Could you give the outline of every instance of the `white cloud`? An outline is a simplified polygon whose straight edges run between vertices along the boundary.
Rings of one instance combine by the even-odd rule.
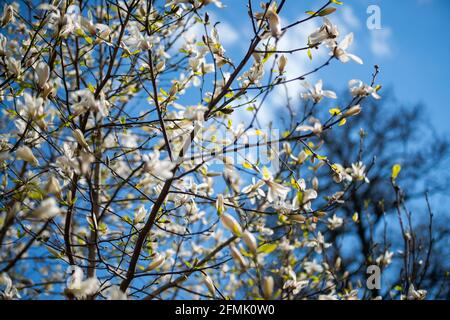
[[[235,28],[230,25],[229,23],[223,22],[216,26],[218,27],[217,28],[221,42],[226,48],[229,46],[235,46],[237,43],[238,38],[239,40],[239,35]]]
[[[356,30],[354,29],[359,29],[361,24],[359,20],[354,13],[352,7],[346,6],[339,11],[341,14],[343,20],[351,29]]]
[[[371,41],[370,46],[372,53],[376,55],[377,56],[388,56],[390,55],[392,51],[390,43],[392,32],[390,28],[385,28],[378,30],[372,30],[370,33]]]

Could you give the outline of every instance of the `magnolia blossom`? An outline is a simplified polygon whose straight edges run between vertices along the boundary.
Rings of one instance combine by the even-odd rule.
[[[250,231],[246,230],[245,230],[242,235],[242,239],[250,250],[250,252],[254,255],[258,254],[257,253],[257,247],[258,249],[257,241],[253,234]]]
[[[154,150],[154,152],[143,156],[142,159],[145,164],[143,169],[148,173],[156,177],[164,180],[172,178],[173,174],[172,170],[176,165],[168,159],[160,160],[160,154],[158,150]]]
[[[113,286],[112,286],[106,290],[106,295],[108,300],[127,300],[127,294],[121,290],[119,286],[115,285]]]
[[[206,274],[202,274],[203,278],[203,280],[209,292],[214,296],[216,291],[213,280],[207,275]]]
[[[307,246],[309,247],[313,247],[316,253],[317,253],[321,254],[323,249],[329,248],[331,245],[331,243],[326,243],[324,238],[323,234],[319,231],[316,237],[317,238],[315,238],[308,242]]]
[[[302,93],[301,96],[302,99],[308,100],[310,99],[316,103],[320,102],[323,98],[323,97],[327,97],[332,99],[336,99],[337,97],[336,93],[332,91],[327,90],[323,90],[323,82],[324,81],[320,80],[313,86],[311,86],[306,80],[303,84],[303,86],[310,92],[306,93]]]
[[[239,251],[234,244],[231,244],[230,247],[230,253],[234,260],[239,264],[241,268],[246,268],[248,264],[247,260],[244,257]]]
[[[0,56],[5,56],[7,53],[7,49],[8,39],[2,34],[0,34]]]
[[[336,183],[340,183],[344,181],[344,180],[351,181],[352,179],[352,178],[347,172],[345,168],[340,164],[336,164],[338,163],[332,165],[333,173],[333,179]]]
[[[27,146],[22,146],[18,148],[16,152],[16,156],[20,159],[21,159],[35,166],[37,166],[39,165],[39,161],[38,160],[34,155],[31,149]]]
[[[348,174],[352,177],[353,180],[358,181],[363,181],[367,183],[369,183],[370,182],[366,175],[365,170],[366,169],[365,165],[361,162],[358,162],[351,165],[351,168],[347,169]]]
[[[378,100],[382,97],[378,95],[377,90],[377,89],[363,83],[363,81],[354,79],[349,81],[349,86],[351,95],[354,97],[366,97],[370,95],[374,98]]]
[[[281,22],[281,20],[277,12],[276,8],[275,3],[272,3],[267,9],[265,13],[265,17],[264,13],[257,13],[256,15],[257,19],[261,19],[264,17],[267,19],[268,21],[270,33],[272,37],[278,38],[282,35]]]
[[[89,146],[85,139],[84,135],[81,130],[77,128],[73,132],[73,136],[77,142],[80,146],[89,150]]]
[[[394,255],[394,252],[388,251],[388,250],[383,253],[385,254],[380,255],[376,260],[377,264],[381,266],[386,266],[390,264],[391,264],[393,255]]]
[[[319,119],[312,117],[309,120],[309,122],[313,125],[309,125],[303,124],[305,125],[299,125],[296,129],[296,131],[305,132],[311,131],[313,133],[317,135],[319,135],[322,133],[323,129],[323,127]],[[300,157],[299,160],[301,159]]]
[[[262,289],[264,298],[267,300],[271,299],[271,298],[273,294],[274,286],[274,280],[272,276],[267,276],[263,278],[262,285]]]
[[[15,19],[14,14],[14,8],[12,5],[6,4],[5,3],[2,16],[0,18],[0,26],[3,27],[4,27],[11,22],[14,22]]]
[[[286,280],[283,286],[284,291],[285,290],[289,290],[293,295],[296,295],[304,288],[309,284],[309,280],[297,280],[297,276],[294,271],[291,268],[288,273],[289,277],[289,280]]]
[[[332,24],[330,20],[328,18],[324,17],[323,21],[323,25],[314,32],[308,37],[309,43],[309,45],[316,45],[321,43],[327,40],[335,39],[339,36],[339,32],[337,26]]]
[[[78,299],[84,299],[91,295],[95,294],[99,290],[100,286],[99,280],[94,277],[83,280],[84,276],[83,270],[77,266],[69,266],[68,270],[71,274],[67,282],[66,287],[66,293],[70,295],[74,296]]]
[[[288,59],[284,54],[280,56],[278,63],[278,70],[280,74],[283,74],[285,70],[287,63]]]
[[[330,230],[334,230],[342,226],[343,222],[343,219],[336,216],[338,215],[334,214],[332,218],[328,218],[328,227]]]
[[[39,88],[42,89],[44,88],[48,81],[50,76],[50,69],[47,63],[40,61],[42,62],[39,62],[35,69],[35,72],[36,82]]]
[[[303,267],[309,276],[315,273],[320,273],[323,271],[323,267],[318,263],[317,263],[315,259],[312,261],[305,261],[303,265]]]
[[[17,298],[21,299],[21,297],[16,287],[14,286],[12,281],[8,274],[4,273],[0,273],[0,286],[4,286],[4,290],[0,290],[0,298],[6,300],[11,300]]]
[[[290,188],[278,183],[274,181],[272,176],[271,174],[265,166],[263,169],[263,179],[264,183],[268,186],[267,200],[269,203],[273,203],[275,201],[284,201],[290,191]]]
[[[31,217],[43,220],[47,220],[51,219],[55,217],[61,213],[61,210],[58,205],[55,199],[51,197],[49,197],[41,202],[39,206],[30,213]]]
[[[58,180],[55,176],[52,175],[49,179],[46,186],[46,192],[56,194],[60,194],[61,192],[61,186]]]
[[[152,260],[148,266],[146,267],[145,271],[151,271],[159,267],[165,262],[166,256],[162,254],[158,253],[156,253],[152,255]]]
[[[45,115],[44,110],[44,100],[40,97],[36,97],[31,95],[27,93],[23,93],[23,101],[18,101],[18,109],[20,114],[26,118],[30,120],[37,120],[38,123],[42,123],[43,119]]]
[[[406,297],[402,296],[402,300],[423,300],[426,298],[427,292],[426,290],[416,290],[413,284],[410,284],[408,290],[407,296]]]
[[[138,210],[136,211],[135,212],[134,218],[133,220],[134,224],[137,224],[145,220],[146,214],[147,216],[147,211],[146,211],[144,206],[140,206]]]
[[[357,56],[346,51],[353,41],[353,33],[351,33],[344,37],[344,38],[340,44],[338,45],[334,44],[332,48],[332,52],[329,54],[340,60],[341,62],[346,63],[352,60],[360,64],[364,64],[363,63],[362,59]]]
[[[6,61],[6,66],[9,74],[17,78],[20,78],[22,74],[22,68],[20,60],[16,60],[15,58],[11,57],[9,57]]]
[[[235,218],[230,215],[226,213],[223,213],[220,217],[220,219],[225,228],[226,228],[232,232],[234,234],[238,236],[241,236],[242,234],[242,229],[240,225],[236,220]]]

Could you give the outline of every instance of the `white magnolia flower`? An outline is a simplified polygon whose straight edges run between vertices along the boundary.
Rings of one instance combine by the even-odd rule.
[[[302,93],[301,96],[302,99],[308,100],[310,99],[316,103],[320,102],[323,98],[323,97],[327,97],[332,99],[336,99],[337,97],[336,93],[332,91],[327,90],[323,90],[323,82],[324,81],[320,80],[313,86],[311,86],[306,80],[302,85],[310,92],[306,93]]]
[[[6,55],[8,51],[8,46],[7,48],[8,42],[8,41],[6,37],[2,34],[0,34],[0,56],[4,56]]]
[[[367,183],[369,183],[370,182],[365,173],[365,169],[366,169],[365,165],[361,162],[358,162],[353,164],[350,166],[352,167],[347,169],[347,173],[351,176],[354,181],[364,181]]]
[[[0,16],[0,27],[4,27],[11,22],[14,22],[15,18],[14,13],[14,8],[12,5],[6,4],[5,3],[3,13],[1,18]]]
[[[36,121],[42,120],[43,116],[45,115],[44,110],[44,100],[40,97],[36,97],[31,95],[27,93],[23,93],[23,101],[18,101],[18,106],[19,114],[30,120],[38,120]]]
[[[328,227],[330,230],[334,230],[342,226],[343,222],[343,219],[339,217],[335,216],[337,215],[335,213],[332,218],[328,218]]]
[[[315,259],[312,261],[305,261],[303,265],[304,268],[308,275],[311,275],[315,273],[320,273],[323,271],[323,267],[318,263],[317,263]]]
[[[391,264],[393,255],[394,255],[394,252],[388,251],[388,250],[383,253],[385,254],[380,255],[376,260],[377,264],[381,266],[386,266],[390,264]]]
[[[8,274],[4,273],[0,273],[0,298],[4,299],[5,300],[11,300],[17,298],[21,298],[20,294],[18,292],[17,288],[13,286],[13,283],[11,279]]]
[[[145,163],[144,170],[148,173],[152,175],[161,179],[166,180],[172,178],[173,174],[172,169],[176,166],[169,159],[159,160],[160,154],[156,149],[153,153],[143,156],[143,160]]]
[[[269,27],[272,36],[276,38],[280,37],[282,34],[281,24],[281,20],[278,14],[277,13],[274,5],[271,5],[268,9],[266,13],[266,18],[268,19]]]
[[[352,181],[352,177],[348,174],[344,167],[340,164],[337,163],[332,165],[333,173],[333,179],[336,183],[340,183],[344,181],[344,180],[348,181]]]
[[[293,200],[293,208],[296,212],[300,207],[306,211],[312,211],[312,201],[318,197],[318,192],[314,189],[306,189],[306,183],[304,179],[296,181],[299,188],[297,195]],[[292,215],[294,216],[290,216],[293,220],[298,220],[298,222],[303,222],[304,218],[303,216]]]
[[[112,286],[106,290],[106,295],[108,300],[127,300],[127,294],[122,291],[119,286],[115,285],[113,286]]]
[[[322,133],[323,129],[323,127],[319,119],[313,117],[309,119],[309,123],[310,121],[311,125],[305,125],[307,124],[301,125],[299,125],[296,129],[296,131],[303,132],[307,132],[311,131],[313,133],[317,135],[319,135]]]
[[[55,199],[51,197],[49,197],[41,202],[39,206],[30,213],[31,217],[44,220],[48,220],[53,218],[61,213],[61,210],[58,205]]]
[[[73,136],[79,145],[84,148],[88,150],[89,150],[89,146],[85,139],[84,135],[81,130],[77,128],[73,132]]]
[[[406,298],[406,300],[423,300],[426,298],[427,292],[426,290],[417,290],[415,289],[413,284],[410,284]],[[402,300],[405,300],[405,298],[406,297],[402,296]]]
[[[347,117],[358,115],[362,110],[361,106],[359,104],[350,108],[345,112],[344,116]]]
[[[344,38],[340,44],[338,45],[337,46],[335,42],[333,45],[332,50],[333,51],[329,54],[334,56],[341,61],[341,62],[346,63],[352,60],[360,64],[364,64],[363,63],[362,59],[357,56],[346,51],[353,41],[354,36],[352,32],[346,36]]]
[[[135,225],[145,220],[146,214],[147,216],[147,211],[146,211],[144,206],[140,206],[140,208],[136,211],[135,212],[133,221]]]
[[[336,38],[339,36],[339,32],[337,26],[332,24],[330,20],[328,18],[324,17],[324,22],[322,26],[310,35],[308,39],[309,41],[309,45],[316,45],[328,40],[331,40]]]
[[[215,4],[218,8],[222,8],[224,7],[223,3],[219,0],[200,0],[200,2],[204,5]]]
[[[12,57],[9,57],[6,61],[6,67],[9,74],[19,79],[22,74],[22,70],[21,61],[16,59]]]
[[[78,299],[83,299],[89,296],[94,294],[98,291],[100,287],[100,283],[98,279],[94,277],[83,280],[84,276],[83,270],[77,266],[71,266],[68,268],[68,272],[71,273],[66,285],[66,293],[74,296]]]
[[[289,290],[293,295],[297,295],[300,291],[308,285],[309,281],[307,280],[301,280],[297,281],[297,277],[295,273],[291,268],[288,273],[290,278],[284,283],[283,288],[285,290]]]
[[[18,159],[21,159],[35,166],[37,166],[39,165],[39,161],[38,160],[34,155],[31,149],[27,146],[22,146],[18,148],[16,152],[16,155]]]
[[[354,97],[366,97],[370,95],[374,98],[378,100],[382,98],[378,94],[376,88],[374,88],[368,85],[363,83],[363,81],[355,79],[349,81],[349,86],[351,95]]]
[[[308,247],[313,247],[316,253],[317,253],[321,254],[323,249],[325,249],[331,246],[331,243],[326,243],[324,238],[323,234],[319,231],[315,239],[310,240],[307,244]]]
[[[263,175],[263,179],[264,183],[268,186],[267,200],[270,204],[276,201],[284,201],[290,191],[290,188],[283,185],[274,181],[272,176],[268,169],[265,166],[262,171]]]
[[[53,175],[51,175],[46,185],[45,189],[47,193],[60,194],[61,192],[61,186],[59,183],[58,179]]]

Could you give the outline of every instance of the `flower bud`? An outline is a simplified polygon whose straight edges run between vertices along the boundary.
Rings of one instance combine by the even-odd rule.
[[[14,17],[14,9],[12,5],[5,5],[3,15],[0,20],[0,25],[3,27],[5,27],[8,23],[12,21]]]
[[[75,129],[73,133],[73,135],[75,139],[78,143],[78,144],[82,146],[82,147],[87,149],[89,147],[85,139],[83,134],[80,129]]]
[[[279,73],[282,74],[284,73],[288,58],[287,60],[287,57],[285,55],[281,55],[280,60],[279,58],[278,65]]]
[[[34,155],[32,151],[29,147],[25,146],[24,146],[17,148],[16,154],[18,158],[30,163],[35,166],[37,166],[39,165],[39,161],[38,160]]]
[[[253,255],[257,255],[257,241],[253,234],[247,230],[245,230],[242,235],[242,238],[244,242],[250,250]]]
[[[224,199],[222,194],[219,194],[217,197],[216,204],[216,208],[219,216],[220,215],[224,212]]]
[[[155,253],[152,258],[153,260],[147,267],[145,270],[146,271],[151,271],[159,267],[163,264],[165,260],[165,256],[159,253]]]
[[[344,116],[347,117],[358,115],[361,111],[362,109],[360,105],[356,105],[350,108],[350,109],[346,111]]]
[[[268,300],[272,297],[274,286],[274,281],[272,276],[265,276],[262,282],[263,297],[267,300]]]
[[[40,61],[42,62],[39,62],[35,69],[35,75],[37,86],[41,89],[43,89],[49,79],[50,75],[50,69],[48,65],[44,62]]]
[[[247,266],[247,262],[243,255],[241,254],[234,244],[231,244],[230,247],[230,253],[234,260],[237,261],[242,268],[246,268]]]
[[[281,21],[278,15],[273,7],[272,7],[270,8],[269,8],[266,14],[269,24],[269,28],[272,36],[276,38],[280,37],[282,33],[281,26]]]
[[[319,187],[319,181],[317,177],[315,177],[312,179],[312,183],[313,189],[317,191]]]
[[[220,219],[223,225],[234,234],[238,236],[241,236],[242,232],[242,229],[238,222],[230,215],[226,213],[223,213],[220,217]]]
[[[52,175],[49,179],[45,188],[45,189],[47,193],[60,194],[61,192],[61,187],[57,179],[57,178]]]
[[[215,287],[212,279],[207,275],[203,275],[204,277],[204,281],[210,293],[214,296],[215,294]]]

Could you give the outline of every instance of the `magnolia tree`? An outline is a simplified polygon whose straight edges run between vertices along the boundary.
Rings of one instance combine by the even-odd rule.
[[[347,168],[325,155],[326,144],[322,137],[332,129],[352,125],[351,118],[363,111],[361,105],[364,99],[379,99],[378,68],[364,81],[348,79],[352,98],[343,107],[329,106],[337,94],[323,88],[330,84],[319,81],[312,86],[307,82],[310,75],[325,71],[328,64],[362,63],[361,59],[349,52],[354,34],[341,35],[332,15],[343,4],[338,1],[316,1],[301,21],[280,20],[287,1],[241,1],[234,10],[247,10],[250,34],[245,52],[237,60],[230,57],[221,42],[216,21],[212,21],[211,11],[223,8],[221,0],[173,0],[169,1],[131,0],[55,0],[48,3],[24,1],[5,4],[0,20],[0,100],[2,108],[0,144],[1,181],[0,198],[0,267],[3,298],[136,299],[216,298],[221,299],[352,299],[368,297],[366,285],[350,281],[339,257],[326,255],[335,244],[330,240],[329,231],[340,228],[344,222],[336,213],[354,188],[370,182],[366,174],[370,167],[357,160]],[[296,85],[306,107],[286,106],[285,121],[273,127],[260,123],[258,116],[270,95],[292,83]],[[322,26],[305,38],[303,47],[281,50],[278,41],[298,26],[316,19]],[[289,60],[301,59],[302,55],[311,58],[311,71],[288,78]],[[414,299],[423,298],[426,292],[415,287],[405,270],[403,298]],[[322,194],[318,174],[336,185],[333,192]],[[389,265],[392,252],[386,251],[373,263],[377,266]],[[393,194],[400,189],[394,183],[401,167],[395,166],[392,174]],[[316,50],[326,50],[329,56],[322,60],[314,58]],[[247,121],[238,121],[243,112],[250,116]]]

